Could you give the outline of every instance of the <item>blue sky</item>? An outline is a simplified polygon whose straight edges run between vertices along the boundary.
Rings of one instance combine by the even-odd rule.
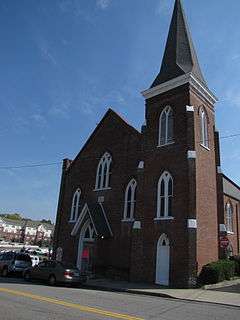
[[[0,58],[0,145],[1,149],[0,167],[40,163],[60,162],[65,157],[74,158],[110,105],[138,129],[144,121],[144,100],[140,93],[144,89],[148,88],[159,70],[173,7],[174,0],[0,0],[0,37],[1,41]],[[217,126],[223,136],[240,132],[239,116],[240,112],[240,31],[240,2],[236,0],[229,1],[207,0],[197,1],[185,0],[184,5],[203,72],[210,88],[220,99],[216,107]],[[19,212],[31,218],[55,218],[61,171],[61,164],[47,167],[12,169],[0,169],[0,212]],[[240,184],[240,137],[221,140],[222,158],[222,167],[225,173]]]

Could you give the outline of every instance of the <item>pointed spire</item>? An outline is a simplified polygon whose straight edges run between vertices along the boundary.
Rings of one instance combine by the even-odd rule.
[[[153,83],[151,87],[152,88],[165,82],[190,72],[203,84],[206,86],[206,83],[202,74],[199,64],[197,56],[193,43],[181,1],[182,0],[176,0],[175,3],[174,10],[172,18],[165,50],[160,72]]]

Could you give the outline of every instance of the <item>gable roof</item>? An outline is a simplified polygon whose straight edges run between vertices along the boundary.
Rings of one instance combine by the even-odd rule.
[[[70,169],[75,162],[77,160],[88,145],[98,133],[98,132],[103,126],[106,120],[116,119],[115,120],[121,125],[131,134],[135,135],[139,138],[143,137],[142,136],[141,132],[140,132],[135,128],[128,123],[125,119],[113,110],[114,109],[109,108],[95,129],[85,143],[80,151],[77,155],[73,161],[72,159],[70,166],[67,168]]]
[[[97,236],[103,238],[108,238],[113,236],[111,228],[104,209],[102,204],[98,203],[94,205],[90,205],[86,203],[85,204],[73,228],[71,234],[72,236],[76,236],[78,232],[81,228],[84,223],[87,216],[89,216],[90,219],[94,227]]]
[[[163,83],[178,77],[182,75],[187,74],[191,72],[203,85],[207,86],[201,71],[189,28],[182,4],[181,0],[176,0],[175,3],[173,14],[171,22],[167,41],[164,54],[160,71],[156,78],[151,86],[151,88],[155,87]]]
[[[224,193],[225,194],[236,199],[240,201],[240,186],[239,186],[229,178],[226,175],[222,174],[223,191]]]

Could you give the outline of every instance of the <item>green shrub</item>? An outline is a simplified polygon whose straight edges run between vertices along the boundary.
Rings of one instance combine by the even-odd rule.
[[[229,259],[232,261],[234,261],[235,265],[235,274],[239,276],[240,276],[240,255],[236,255],[234,256],[233,256]]]
[[[234,276],[235,270],[235,263],[234,261],[226,260],[218,260],[220,261],[210,263],[204,266],[199,276],[199,282],[202,284],[214,284],[225,280],[229,280]]]

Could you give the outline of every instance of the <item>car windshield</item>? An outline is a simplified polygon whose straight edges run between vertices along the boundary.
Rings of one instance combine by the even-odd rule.
[[[18,261],[31,262],[31,260],[30,256],[22,254],[18,254],[17,256],[16,254],[16,260]]]

